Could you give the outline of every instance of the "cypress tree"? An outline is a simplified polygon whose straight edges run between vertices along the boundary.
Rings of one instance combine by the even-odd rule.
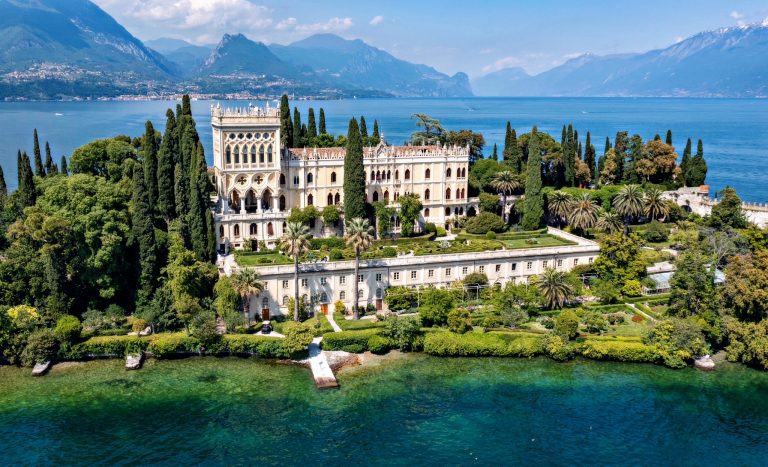
[[[583,150],[581,142],[579,140],[578,144],[577,157],[577,159],[582,160]]]
[[[139,306],[146,305],[152,297],[157,273],[157,255],[154,228],[152,217],[152,206],[149,201],[148,187],[146,185],[146,179],[142,163],[134,165],[132,203],[133,210],[132,217],[132,235],[138,249],[139,259],[138,257],[139,273],[137,288],[137,302]]]
[[[364,116],[360,116],[360,130],[363,146],[367,146],[369,137],[368,136],[368,132],[367,127]]]
[[[494,143],[492,157],[493,160],[498,160],[498,154],[497,145],[498,144]]]
[[[34,140],[33,142],[34,146],[34,160],[35,170],[34,175],[41,177],[45,177],[45,170],[43,164],[41,152],[38,135],[37,129],[35,127],[33,136]]]
[[[182,96],[182,115],[190,116],[191,117],[192,115],[190,97],[187,93]]]
[[[4,176],[4,172],[1,165],[0,168],[0,210],[4,209],[5,205],[8,195],[7,184]]]
[[[614,142],[614,147],[617,165],[615,180],[620,181],[624,179],[624,167],[627,157],[628,141],[628,134],[625,130],[621,132],[617,132]]]
[[[654,141],[660,141],[661,139],[660,135],[657,132],[654,137]]]
[[[319,134],[326,134],[326,125],[324,109],[321,107],[319,111],[319,129],[318,127]]]
[[[609,137],[606,136],[605,145],[603,156],[612,148]]]
[[[708,169],[706,162],[703,155],[703,143],[701,139],[699,139],[697,145],[697,153],[691,160],[689,166],[689,182],[690,186],[699,186],[704,184],[705,182]]]
[[[280,109],[280,120],[281,124],[280,128],[281,136],[281,143],[282,147],[287,148],[291,146],[293,141],[293,135],[291,119],[290,108],[287,94],[283,94],[281,98]],[[324,128],[324,120],[321,108],[321,129]]]
[[[196,254],[200,260],[208,261],[210,257],[208,253],[208,230],[206,224],[206,216],[207,204],[205,198],[206,191],[205,172],[202,168],[201,161],[204,161],[204,154],[202,145],[198,143],[196,151],[191,162],[190,171],[189,211],[187,214],[187,222],[192,249]]]
[[[301,147],[301,119],[300,114],[297,108],[298,107],[294,107],[293,116],[293,139],[291,143],[293,147],[297,148]]]
[[[542,225],[544,216],[544,200],[542,192],[542,179],[541,156],[538,141],[537,128],[534,127],[530,138],[525,191],[524,210],[522,222],[523,229],[528,230],[533,230],[537,229]]]
[[[145,125],[145,133],[142,140],[143,163],[145,178],[145,184],[148,191],[148,200],[150,207],[154,210],[157,206],[158,195],[157,160],[157,151],[155,134],[155,130],[151,122],[147,121]]]
[[[573,127],[569,123],[565,137],[565,144],[563,148],[563,159],[564,167],[563,180],[566,185],[571,186],[575,186],[575,165],[576,151]]]
[[[511,127],[510,123],[507,121],[507,132],[505,136],[505,145],[503,153],[503,157],[509,166],[511,171],[516,174],[522,172],[523,157],[522,150],[519,146],[515,129]]]
[[[381,141],[378,123],[377,119],[375,119],[374,122],[373,131],[371,139],[371,145],[373,146],[377,146],[380,142]]]
[[[665,139],[666,144],[672,146],[673,144],[672,133],[671,129],[668,129],[666,135],[666,141]]]
[[[682,159],[680,165],[682,176],[682,181],[685,186],[690,186],[690,177],[691,153],[691,149],[692,143],[690,138],[688,138],[683,154]]]
[[[360,132],[356,119],[352,118],[349,124],[347,137],[346,154],[344,161],[344,179],[343,184],[345,220],[350,220],[357,217],[364,218],[366,197],[365,186],[365,174],[363,164],[363,149]]]
[[[636,134],[631,137],[629,148],[629,157],[625,160],[622,181],[624,183],[636,184],[641,182],[641,177],[637,174],[636,167],[637,163],[644,158],[645,152],[645,147],[641,136]]]
[[[52,158],[49,142],[46,140],[45,147],[46,158],[45,163],[45,170],[47,174],[53,174],[59,171],[54,169],[55,165]]]
[[[594,180],[596,177],[596,154],[594,146],[591,143],[591,135],[589,131],[587,133],[586,140],[584,156],[584,160],[590,171],[590,175]]]
[[[314,109],[310,107],[308,111],[308,120],[307,127],[308,131],[307,136],[311,139],[317,137],[317,129],[315,117]]]
[[[175,196],[175,173],[174,175],[176,144],[175,138],[176,126],[175,117],[172,110],[168,109],[166,113],[167,118],[165,130],[157,158],[157,212],[168,222],[176,217]]]
[[[512,140],[512,130],[510,121],[507,121],[506,126],[504,143],[503,154],[503,160],[508,161],[511,159],[512,155],[511,153],[512,149],[511,138]]]
[[[60,170],[61,174],[65,175],[65,176],[69,174],[68,166],[66,156],[62,155],[61,158],[60,166]]]
[[[17,155],[18,173],[18,195],[19,209],[22,210],[26,207],[33,206],[36,201],[36,191],[33,173],[30,160],[26,152],[22,153],[20,151]]]
[[[183,214],[188,213],[188,194],[189,186],[184,184],[184,171],[179,161],[174,167],[174,193],[176,218],[179,220],[179,229],[181,236],[187,245],[189,239],[187,227],[187,216]]]

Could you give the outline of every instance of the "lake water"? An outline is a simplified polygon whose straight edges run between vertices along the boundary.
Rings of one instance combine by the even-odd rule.
[[[672,370],[653,365],[582,361],[559,363],[546,359],[439,359],[417,354],[385,361],[377,366],[351,368],[340,373],[340,390],[317,391],[307,368],[235,358],[195,358],[173,361],[149,360],[143,370],[126,373],[120,360],[93,362],[65,369],[56,368],[45,378],[32,378],[27,369],[0,367],[0,458],[4,465],[316,465],[646,465],[651,466],[764,465],[768,450],[768,373],[727,364],[708,374],[694,369]]]
[[[616,131],[625,130],[650,139],[657,133],[664,137],[667,129],[672,129],[676,148],[681,156],[687,138],[691,137],[695,146],[698,137],[704,141],[705,156],[709,165],[708,183],[717,191],[728,185],[734,186],[745,200],[768,203],[768,100],[729,99],[617,98],[459,98],[453,99],[366,99],[313,102],[295,101],[305,120],[308,106],[325,107],[328,131],[346,134],[349,117],[365,115],[371,132],[374,118],[379,120],[381,130],[388,141],[394,144],[402,144],[415,129],[412,113],[425,113],[440,120],[447,129],[469,128],[483,133],[487,142],[485,153],[490,156],[494,142],[502,149],[505,124],[508,119],[519,133],[526,132],[534,125],[551,134],[559,141],[562,124],[573,123],[583,141],[590,130],[598,154],[602,154],[606,135],[613,141]],[[0,103],[0,126],[3,138],[0,160],[10,186],[16,187],[16,150],[21,147],[31,153],[33,128],[37,127],[42,139],[50,141],[56,160],[92,139],[120,134],[138,135],[142,133],[145,121],[150,118],[160,131],[165,125],[165,109],[176,102],[110,102],[54,102]],[[193,112],[208,155],[211,151],[210,101],[193,102]],[[248,101],[231,101],[222,105],[248,105]]]

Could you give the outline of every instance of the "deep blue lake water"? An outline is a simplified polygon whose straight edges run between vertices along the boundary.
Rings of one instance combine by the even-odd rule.
[[[328,131],[345,134],[349,117],[365,115],[370,132],[376,117],[386,139],[393,144],[402,144],[415,129],[412,113],[425,113],[440,120],[447,129],[469,128],[483,133],[487,142],[485,153],[490,156],[494,142],[502,149],[505,124],[508,119],[519,133],[528,132],[533,125],[553,134],[558,141],[562,125],[572,123],[583,140],[589,130],[598,154],[602,154],[606,135],[613,140],[617,131],[626,130],[650,139],[657,133],[664,137],[667,129],[673,130],[673,142],[681,156],[687,138],[702,139],[709,170],[707,180],[714,192],[728,185],[734,186],[745,200],[768,203],[768,100],[730,99],[622,98],[459,98],[453,99],[366,99],[312,102],[294,101],[305,120],[308,107],[325,107]],[[138,135],[143,132],[144,123],[148,118],[162,131],[165,109],[176,104],[162,101],[136,102],[46,102],[0,103],[0,126],[3,138],[0,160],[10,187],[16,187],[16,150],[21,147],[31,153],[33,128],[37,128],[43,140],[49,140],[56,160],[92,139],[120,134]],[[208,156],[211,152],[210,101],[193,102],[193,110]],[[229,101],[221,105],[248,105],[248,101]]]

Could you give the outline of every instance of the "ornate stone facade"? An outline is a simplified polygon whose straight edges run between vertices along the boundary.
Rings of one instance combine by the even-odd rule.
[[[248,241],[263,241],[269,246],[275,245],[282,235],[284,224],[292,209],[315,205],[320,212],[325,206],[336,205],[341,208],[344,201],[343,185],[345,148],[287,148],[281,146],[279,109],[253,107],[229,109],[216,106],[211,108],[213,137],[214,179],[218,194],[215,212],[219,248],[240,248]],[[424,206],[419,223],[445,224],[451,217],[465,215],[469,209],[475,209],[468,200],[469,149],[465,147],[425,146],[388,146],[382,143],[375,147],[364,148],[364,162],[368,202],[383,201],[397,208],[398,197],[410,193],[418,194]],[[324,226],[319,219],[312,228],[314,235],[330,235],[338,232],[336,226]],[[397,220],[393,223],[395,232],[400,229]]]

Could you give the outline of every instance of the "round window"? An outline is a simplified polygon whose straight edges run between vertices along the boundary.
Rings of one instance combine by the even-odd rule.
[[[246,137],[247,139],[251,139],[252,138],[252,134],[251,133],[247,133]]]
[[[238,136],[239,139],[243,139],[243,135],[244,136],[241,132]]]
[[[264,139],[269,139],[269,134],[267,133],[263,133],[263,135],[262,135]]]
[[[229,134],[229,139],[235,139],[235,135],[236,134],[233,133]]]

